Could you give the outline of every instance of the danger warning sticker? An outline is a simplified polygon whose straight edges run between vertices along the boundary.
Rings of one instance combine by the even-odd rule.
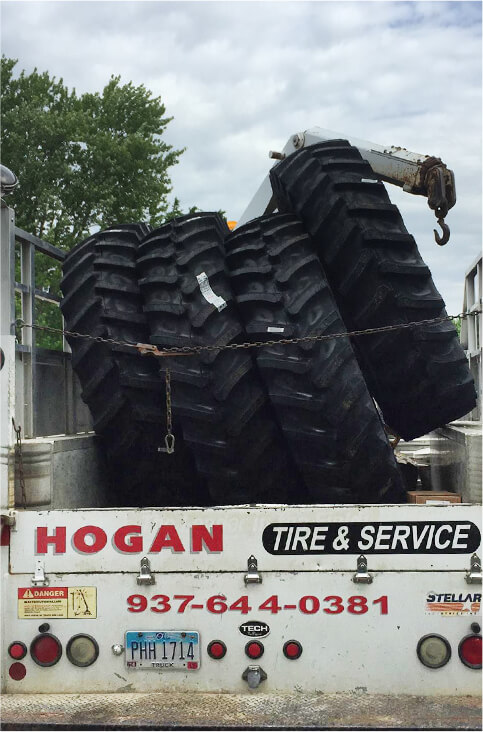
[[[85,619],[97,617],[97,599],[95,587],[29,587],[25,588],[18,588],[18,615],[19,619],[42,618],[64,618],[69,619],[80,618]]]

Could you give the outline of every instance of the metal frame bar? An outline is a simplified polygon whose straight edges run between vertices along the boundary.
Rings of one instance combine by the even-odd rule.
[[[16,442],[12,424],[12,417],[22,429],[22,437],[36,437],[37,431],[34,401],[37,373],[37,353],[35,331],[31,326],[35,324],[35,300],[39,299],[59,306],[60,298],[35,287],[35,251],[39,252],[60,263],[66,258],[66,252],[16,226],[14,211],[2,200],[1,211],[1,330],[2,334],[1,347],[5,355],[5,364],[0,374],[1,400],[0,404],[2,415],[8,414],[8,419],[2,419],[0,447],[1,454],[2,508],[9,503],[8,495],[4,495],[4,486],[8,484],[8,453]],[[22,343],[16,343],[15,330],[16,308],[15,292],[20,293],[22,319],[27,327],[22,329]],[[20,249],[20,282],[15,282],[16,244]],[[73,432],[72,404],[70,406],[69,426]],[[65,339],[63,343],[63,352],[71,352]],[[66,376],[66,388],[72,388],[72,374],[68,385]],[[66,398],[66,403],[74,401],[70,393]]]
[[[59,261],[63,261],[66,257],[67,253],[59,248],[18,227],[15,227],[15,236],[17,241],[23,244],[32,244],[36,250],[41,252]]]
[[[483,323],[481,312],[483,294],[482,285],[483,266],[480,254],[466,272],[463,301],[463,313],[470,316],[462,320],[461,335],[461,341],[469,362],[470,369],[474,379],[478,397],[478,405],[472,413],[472,418],[476,420],[481,419],[481,404],[483,397],[482,389],[483,376],[481,348],[483,341]]]

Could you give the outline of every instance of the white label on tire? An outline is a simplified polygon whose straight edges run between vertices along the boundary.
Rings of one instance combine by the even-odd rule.
[[[199,284],[201,293],[208,302],[216,307],[218,311],[222,311],[227,305],[226,301],[221,297],[215,294],[211,287],[208,276],[203,272],[196,276],[196,277]]]
[[[282,327],[268,327],[267,330],[267,332],[279,333],[283,333],[284,332],[284,328]]]

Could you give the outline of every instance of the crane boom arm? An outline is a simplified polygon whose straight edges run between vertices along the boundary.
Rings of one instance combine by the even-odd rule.
[[[449,229],[443,220],[456,201],[454,173],[438,158],[413,152],[401,147],[393,146],[386,147],[317,127],[305,131],[293,134],[288,140],[281,153],[270,152],[269,157],[276,159],[281,159],[300,149],[317,143],[341,138],[346,139],[359,150],[363,158],[368,161],[377,177],[381,180],[401,187],[407,192],[417,195],[424,195],[428,200],[428,205],[434,212],[443,231],[442,238],[435,232],[436,241],[441,245],[449,240]],[[276,203],[273,197],[268,174],[238,221],[239,226],[256,217],[275,210]]]

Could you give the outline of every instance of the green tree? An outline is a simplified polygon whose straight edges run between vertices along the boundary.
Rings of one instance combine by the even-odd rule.
[[[461,337],[461,319],[459,318],[454,318],[453,317],[452,322],[456,329],[458,334],[458,337]]]
[[[177,198],[170,207],[167,197],[172,189],[168,170],[178,162],[183,150],[176,150],[163,141],[163,135],[170,121],[160,97],[155,97],[142,85],[122,84],[119,76],[112,76],[102,92],[79,95],[47,72],[13,73],[18,60],[1,57],[2,102],[1,106],[2,162],[15,172],[20,182],[10,201],[16,210],[17,225],[59,247],[67,250],[93,232],[117,223],[144,221],[154,226],[181,212]],[[36,255],[36,286],[59,295],[60,268],[52,265],[52,260]],[[47,324],[60,323],[60,316],[53,306],[38,301],[37,319]],[[51,348],[52,338],[46,337],[41,344]]]

